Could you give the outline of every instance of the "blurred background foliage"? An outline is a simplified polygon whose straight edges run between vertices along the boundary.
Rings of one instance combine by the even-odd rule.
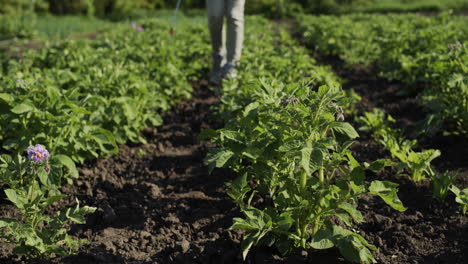
[[[161,14],[161,10],[168,10],[162,13],[172,14],[172,10],[176,4],[177,0],[0,0],[0,40],[37,37],[41,34],[45,37],[58,36],[62,37],[70,32],[83,32],[92,29],[97,30],[102,26],[114,21],[134,21],[138,19],[152,16]],[[246,0],[246,6],[245,13],[250,14],[260,14],[269,18],[276,19],[291,18],[300,13],[319,14],[342,14],[360,12],[368,13],[409,12],[438,12],[447,10],[460,11],[468,11],[468,0]],[[182,9],[189,15],[197,14],[204,15],[205,0],[182,0]]]
[[[448,9],[461,10],[468,10],[468,0],[246,0],[246,13],[260,13],[271,18],[282,18],[290,16],[297,13],[328,13],[371,12],[388,12],[443,11]],[[58,15],[66,15],[75,14],[102,17],[109,17],[113,19],[124,19],[144,15],[145,11],[157,9],[169,9],[175,6],[177,0],[0,0],[0,14],[16,14],[33,11],[39,13],[49,12]],[[182,5],[183,9],[205,8],[205,0],[182,0]]]

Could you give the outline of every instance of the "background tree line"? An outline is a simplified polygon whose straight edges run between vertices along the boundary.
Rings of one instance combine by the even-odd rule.
[[[117,15],[122,15],[131,14],[137,11],[155,9],[174,8],[177,0],[0,0],[0,14],[14,14],[20,12],[27,12],[32,11],[40,13],[52,13],[57,15],[74,14],[79,14],[96,16]],[[371,2],[376,0],[246,0],[246,12],[251,13],[262,13],[270,17],[282,17],[295,12],[328,12],[341,5],[348,5],[358,3]],[[183,9],[205,8],[205,0],[183,0],[182,5]]]
[[[246,13],[260,13],[271,18],[280,18],[290,16],[297,13],[316,13],[314,14],[333,13],[370,12],[402,12],[425,11],[441,11],[449,9],[460,10],[468,10],[468,0],[446,0],[442,1],[438,0],[246,0]],[[0,0],[0,14],[8,14],[15,15],[25,12],[48,13],[59,15],[84,15],[100,17],[122,18],[135,17],[142,13],[157,9],[171,9],[175,7],[177,0]],[[205,0],[182,0],[182,9],[200,9],[205,7]]]

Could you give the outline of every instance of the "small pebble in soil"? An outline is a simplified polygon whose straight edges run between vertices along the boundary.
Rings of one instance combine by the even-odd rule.
[[[181,243],[182,252],[185,253],[190,249],[190,243],[185,239],[183,239]]]

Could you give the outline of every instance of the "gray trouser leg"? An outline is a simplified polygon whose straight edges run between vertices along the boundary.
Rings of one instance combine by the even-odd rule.
[[[224,57],[224,46],[223,19],[225,15],[227,19],[227,59],[228,63],[237,64],[240,60],[244,36],[244,12],[245,0],[206,0],[210,33],[214,56],[220,55]]]
[[[227,59],[228,63],[237,64],[240,60],[243,43],[244,35],[244,12],[245,0],[226,0],[227,4],[226,8],[227,24]]]
[[[215,57],[220,56],[224,56],[224,39],[223,24],[225,12],[225,0],[206,0],[209,28],[211,38],[211,42],[213,50],[213,56]]]

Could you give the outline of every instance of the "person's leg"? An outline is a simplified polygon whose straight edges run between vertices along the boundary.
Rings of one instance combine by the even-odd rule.
[[[232,64],[237,65],[239,62],[241,55],[242,48],[244,36],[244,12],[245,0],[227,0],[226,14],[227,18],[227,61]]]
[[[209,28],[211,38],[211,42],[213,51],[213,66],[210,78],[210,82],[215,83],[219,83],[221,78],[221,68],[223,65],[225,60],[224,37],[223,30],[223,26],[225,11],[225,0],[206,0]]]

